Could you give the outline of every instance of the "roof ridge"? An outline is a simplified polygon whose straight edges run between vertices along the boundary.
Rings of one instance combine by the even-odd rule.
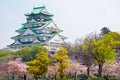
[[[38,7],[34,7],[33,9],[45,8],[45,6],[36,6]]]

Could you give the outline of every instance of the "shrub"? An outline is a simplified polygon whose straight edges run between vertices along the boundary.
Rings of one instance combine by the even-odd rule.
[[[110,78],[110,80],[119,80],[116,78]]]
[[[68,78],[64,78],[60,79],[56,79],[59,80],[80,80],[80,79]]]
[[[103,78],[92,78],[89,80],[106,80]]]

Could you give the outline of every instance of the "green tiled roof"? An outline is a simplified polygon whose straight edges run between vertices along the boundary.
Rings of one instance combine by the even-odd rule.
[[[51,23],[51,21],[47,21],[44,25],[38,28],[32,28],[32,30],[35,30],[38,29],[36,30],[41,29],[47,26]]]
[[[67,39],[67,37],[61,35],[59,36],[63,39]]]
[[[40,44],[40,45],[45,44],[53,38],[56,34],[53,34],[51,37],[46,40],[47,41],[41,42],[42,41],[35,43],[33,42],[28,44],[24,44],[20,43],[22,44],[17,44],[13,43],[9,45],[8,46],[8,47],[15,46],[27,46],[31,45],[29,46],[33,45]]]
[[[31,22],[22,24],[22,25],[27,26],[28,25],[39,24],[41,22],[34,21],[36,22]]]
[[[30,27],[31,30],[36,30],[41,29],[47,26],[51,23],[51,21],[47,21],[47,23],[46,21],[44,25],[37,28]],[[23,27],[17,30],[15,31],[17,32],[24,31],[28,28],[25,26],[23,26]],[[25,23],[28,24],[32,24],[30,23]]]
[[[53,16],[53,14],[46,12],[41,12],[42,14],[50,16]]]
[[[24,25],[23,27],[15,31],[17,32],[21,31],[25,31],[26,29],[26,27]]]
[[[45,8],[45,6],[40,6],[42,7],[34,7],[32,11],[29,13],[28,13],[24,15],[28,16],[32,14],[37,14],[41,13],[46,15],[53,16],[53,14],[43,11]]]
[[[33,8],[32,12],[30,13],[37,14],[41,12],[45,9],[45,6],[40,6],[42,7],[37,7]]]
[[[34,44],[13,44],[15,43],[8,45],[8,47],[15,46],[27,46],[36,45]],[[42,43],[38,43],[36,44],[40,44]]]
[[[26,15],[37,14],[43,11],[44,8],[45,10],[45,6],[40,6],[42,7],[37,7],[33,8],[33,10],[31,12],[31,13],[24,14]]]
[[[49,38],[49,39],[45,41],[45,43],[49,42],[57,33],[55,34]]]
[[[22,38],[26,37],[24,38],[33,37],[37,37],[46,36],[55,35],[53,34],[34,34],[32,35],[22,35],[24,36],[18,35],[10,38],[12,38],[13,39]]]

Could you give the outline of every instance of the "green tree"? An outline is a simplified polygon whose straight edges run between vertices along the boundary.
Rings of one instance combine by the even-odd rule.
[[[116,44],[117,46],[120,42],[120,34],[119,34],[116,32],[110,32],[104,36],[100,39],[101,40],[95,41],[94,39],[92,43],[94,47],[92,51],[92,54],[95,60],[95,63],[97,63],[99,68],[98,71],[98,77],[102,77],[102,68],[105,62],[112,63],[114,60],[115,62],[116,55],[116,51],[115,50]]]
[[[23,61],[26,61],[24,62],[31,60],[32,58],[31,53],[30,55],[31,49],[30,47],[25,47],[21,49],[17,51],[16,50],[16,55],[17,57],[21,57]]]
[[[0,58],[8,55],[9,52],[8,51],[0,50]]]
[[[29,47],[25,47],[21,49],[16,52],[17,57],[21,57],[23,61],[26,61],[24,62],[29,61],[30,61],[36,58],[36,54],[40,52],[47,52],[47,49],[45,47],[37,45]]]
[[[57,52],[57,53],[53,55],[53,57],[57,62],[57,64],[59,67],[58,71],[59,73],[60,78],[62,78],[67,74],[64,72],[64,68],[65,70],[69,65],[68,60],[69,62],[69,58],[67,54],[67,50],[65,48],[61,47],[60,48]]]
[[[107,27],[103,27],[101,30],[101,34],[104,35],[110,32],[111,32],[109,28]]]
[[[14,52],[7,50],[0,50],[0,62],[5,63],[3,62],[7,62],[11,60],[15,59],[15,55]]]
[[[34,60],[27,63],[28,67],[27,66],[27,70],[30,74],[34,74],[35,80],[39,80],[37,79],[41,76],[45,76],[48,70],[48,66],[51,62],[51,61],[48,56],[48,53],[46,52],[41,52],[37,54],[36,55],[36,59],[34,59]]]
[[[32,57],[31,61],[32,60],[36,58],[36,54],[42,52],[46,52],[47,54],[47,49],[45,47],[37,45],[33,46],[31,48],[30,55],[32,56],[31,59]]]

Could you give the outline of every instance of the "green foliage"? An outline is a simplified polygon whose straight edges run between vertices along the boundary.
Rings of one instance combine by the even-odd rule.
[[[42,46],[36,45],[37,46],[32,46],[31,49],[30,53],[32,57],[32,60],[36,58],[36,54],[40,52],[47,52],[47,49],[46,48]]]
[[[106,27],[103,27],[101,30],[101,34],[104,35],[110,32],[110,29]]]
[[[95,58],[95,62],[98,64],[100,64],[104,62],[110,62],[110,63],[114,61],[115,59],[116,54],[115,50],[110,47],[110,46],[105,44],[104,41],[105,40],[100,40],[96,42],[94,46],[95,46],[93,50],[93,54]]]
[[[108,45],[110,45],[110,47],[115,48],[116,45],[120,44],[120,34],[116,32],[109,32],[109,33],[102,37],[102,39],[103,39],[105,44]]]
[[[31,80],[36,80],[34,78],[32,79],[28,79]],[[43,79],[37,79],[40,80],[45,80]]]
[[[7,62],[14,59],[15,57],[14,52],[7,50],[0,50],[0,62]]]
[[[9,61],[14,60],[14,55],[8,54],[10,55],[8,55],[4,57],[0,58],[0,62],[5,62],[5,63]]]
[[[80,79],[68,78],[57,79],[59,78],[55,79],[58,80],[80,80]],[[43,79],[37,79],[40,80],[45,80]],[[29,79],[32,80],[36,80],[34,79]],[[54,78],[53,80],[55,80]]]
[[[88,48],[88,46],[87,45],[83,45],[82,48],[82,50],[86,51]]]
[[[22,49],[17,51],[16,54],[18,57],[22,57],[23,62],[24,61],[28,61],[32,59],[32,57],[30,53],[31,51],[30,47],[26,47],[22,48]]]
[[[89,80],[106,80],[103,78],[92,78]]]
[[[25,61],[30,61],[36,58],[36,54],[40,52],[47,52],[47,49],[45,47],[36,45],[36,46],[29,47],[25,47],[20,50],[16,52],[16,54],[18,57],[22,57],[22,60]]]
[[[69,48],[70,52],[75,52],[75,46],[70,46]]]
[[[8,51],[1,50],[0,53],[0,58],[8,55]]]
[[[110,63],[114,61],[116,57],[116,53],[115,48],[116,45],[120,44],[120,34],[119,34],[115,32],[111,32],[107,34],[100,39],[101,40],[95,41],[93,43],[94,47],[93,52],[93,54],[95,58],[97,64],[99,64],[105,62],[109,62]]]
[[[36,76],[36,77],[40,75],[42,75],[42,76],[46,74],[48,70],[48,66],[51,62],[51,61],[48,56],[48,53],[46,52],[41,52],[37,54],[36,55],[36,59],[34,59],[34,60],[27,63],[28,67],[27,66],[27,71],[31,74],[37,75]]]
[[[65,69],[69,66],[68,60],[69,62],[69,58],[67,54],[67,50],[65,48],[61,47],[60,48],[57,53],[53,55],[53,58],[57,60],[57,64],[59,67],[58,72],[59,70],[59,76],[62,78],[67,74],[65,73],[64,70]]]
[[[60,79],[55,79],[58,80],[80,80],[80,79],[68,78],[64,78]]]
[[[94,48],[93,49],[92,54],[95,60],[95,63],[99,65],[99,67],[98,71],[99,77],[102,77],[102,66],[103,66],[105,62],[110,63],[114,62],[116,58],[116,53],[115,48],[119,43],[120,45],[120,34],[115,32],[111,32],[107,34],[106,35],[101,37],[101,39],[97,40],[98,41],[93,40],[93,44]]]
[[[83,45],[82,48],[82,49],[87,52],[84,53],[90,53],[88,54],[86,55],[88,56],[92,56],[94,58],[94,62],[99,65],[98,73],[100,78],[102,75],[102,66],[103,66],[105,62],[110,63],[114,62],[116,58],[116,50],[115,50],[117,45],[120,44],[120,34],[116,32],[110,32],[105,35],[101,37],[98,37],[98,40],[97,38],[92,36],[92,39],[90,35],[90,37],[87,37],[89,38],[85,40]]]
[[[119,80],[116,78],[110,78],[110,80]]]
[[[8,80],[6,79],[0,79],[1,80]]]

